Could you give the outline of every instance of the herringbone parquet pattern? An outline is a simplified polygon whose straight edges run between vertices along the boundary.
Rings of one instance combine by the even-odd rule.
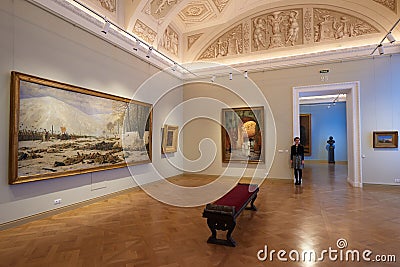
[[[231,267],[242,266],[400,266],[400,187],[392,186],[368,185],[361,189],[354,189],[346,183],[346,166],[321,164],[306,168],[303,187],[296,187],[289,181],[268,179],[261,187],[258,198],[255,202],[258,212],[244,211],[239,217],[233,235],[238,244],[236,248],[207,244],[206,241],[210,234],[206,221],[201,215],[204,207],[190,208],[179,208],[166,205],[155,200],[139,190],[126,193],[105,200],[7,230],[0,231],[0,266],[133,266],[166,267],[227,266]],[[397,256],[397,263],[357,262],[329,261],[327,255],[324,261],[314,262],[280,262],[275,255],[274,260],[261,262],[257,258],[257,252],[267,245],[269,250],[307,250],[312,249],[319,252],[330,247],[337,249],[336,242],[340,237],[348,241],[348,249],[371,250],[374,254],[392,254]],[[212,178],[190,175],[172,179],[175,183],[187,186],[193,186],[210,182]]]

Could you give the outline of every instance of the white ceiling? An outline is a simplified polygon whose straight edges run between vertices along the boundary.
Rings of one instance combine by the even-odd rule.
[[[252,65],[252,69],[258,69],[263,64],[279,61],[283,64],[290,62],[300,65],[304,57],[312,57],[316,60],[333,60],[342,57],[368,56],[399,18],[400,10],[400,0],[329,0],[321,1],[311,0],[307,1],[291,0],[56,0],[59,2],[82,3],[117,25],[178,63],[190,63],[199,61],[216,62],[233,66]],[[400,41],[400,24],[392,32],[396,39]],[[392,53],[400,53],[399,42],[394,42]],[[385,42],[385,46],[390,49],[391,45]],[[339,55],[337,51],[346,54],[347,56]],[[38,2],[47,2],[44,0],[32,0]]]

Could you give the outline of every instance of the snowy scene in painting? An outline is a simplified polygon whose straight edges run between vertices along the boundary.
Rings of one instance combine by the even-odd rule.
[[[146,104],[124,102],[50,87],[21,80],[20,87],[19,126],[18,135],[18,177],[25,176],[83,170],[90,168],[105,167],[117,164],[130,164],[150,161],[148,150],[150,132],[149,117],[151,106]]]

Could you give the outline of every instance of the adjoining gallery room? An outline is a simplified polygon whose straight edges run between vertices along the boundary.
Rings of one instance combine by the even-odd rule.
[[[0,266],[132,266],[136,267],[239,266],[400,266],[400,156],[398,144],[400,124],[400,0],[330,0],[324,1],[264,0],[4,0],[0,4],[0,147],[3,151],[0,156]]]

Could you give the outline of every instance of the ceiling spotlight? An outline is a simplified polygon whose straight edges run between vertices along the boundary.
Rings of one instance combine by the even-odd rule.
[[[171,71],[176,71],[177,67],[177,63],[174,63],[174,64],[171,69],[173,70]]]
[[[379,55],[383,55],[384,53],[384,48],[382,44],[381,43],[378,47]]]
[[[248,71],[245,71],[244,74],[244,78],[247,79],[248,77]]]
[[[232,71],[229,75],[229,80],[232,80],[233,78],[233,76]]]
[[[152,54],[153,47],[149,47],[146,57],[149,58],[150,58],[151,52]]]
[[[393,33],[389,32],[386,37],[387,37],[388,41],[391,43],[395,42],[396,40],[392,34]]]
[[[216,75],[213,75],[211,79],[211,82],[215,82],[216,78]]]
[[[136,39],[135,44],[135,46],[133,48],[134,51],[138,51],[139,47],[140,47],[140,43],[139,39]]]
[[[105,34],[107,34],[110,28],[111,24],[108,20],[105,20],[105,23],[101,32]]]

